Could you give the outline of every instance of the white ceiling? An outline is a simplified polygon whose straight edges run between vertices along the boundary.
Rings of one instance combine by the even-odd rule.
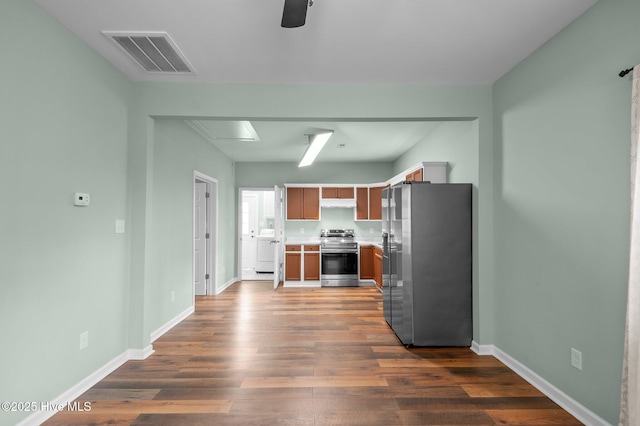
[[[305,152],[308,142],[308,135],[324,130],[334,130],[333,134],[317,158],[317,162],[333,162],[356,161],[366,162],[393,161],[438,127],[447,124],[439,121],[347,121],[336,122],[294,121],[250,121],[259,139],[258,141],[237,139],[245,134],[229,124],[248,123],[211,120],[200,120],[195,123],[188,121],[190,125],[236,162],[298,162]]]
[[[491,84],[594,4],[598,0],[315,0],[307,14],[306,24],[301,28],[287,29],[280,27],[284,0],[34,0],[133,81],[269,83],[374,83],[451,84]],[[248,142],[211,140],[236,161],[288,161],[295,151],[296,162],[304,149],[297,150],[309,128],[328,128],[337,131],[322,155],[327,162],[336,156],[351,161],[384,161],[395,158],[417,141],[415,134],[432,130],[434,123],[365,123],[261,122],[253,123],[261,140],[249,149]],[[147,73],[114,43],[104,35],[103,31],[167,32],[196,71],[192,74]],[[345,142],[347,147],[330,151],[328,147]],[[271,147],[262,151],[255,146]]]

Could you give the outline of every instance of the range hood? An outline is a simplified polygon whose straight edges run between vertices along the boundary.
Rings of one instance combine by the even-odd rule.
[[[323,208],[356,208],[356,199],[338,199],[328,198],[326,199],[320,199],[320,206]]]

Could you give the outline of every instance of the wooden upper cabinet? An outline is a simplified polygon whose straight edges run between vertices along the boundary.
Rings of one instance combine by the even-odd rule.
[[[365,187],[357,187],[356,190],[356,220],[367,220],[369,217],[369,188]]]
[[[320,209],[319,188],[309,188],[306,187],[302,189],[304,194],[303,201],[303,219],[308,219],[319,220],[320,216]]]
[[[382,220],[382,191],[383,187],[370,187],[369,190],[369,220]]]
[[[303,212],[302,208],[303,204],[303,188],[297,187],[288,187],[286,191],[286,201],[287,219],[303,219]]]
[[[413,172],[406,175],[406,180],[409,181],[423,181],[423,168],[419,168],[419,169]]]
[[[320,215],[319,194],[319,187],[287,187],[287,220],[300,220],[304,219],[319,220]]]
[[[354,199],[354,187],[322,187],[322,198],[345,199]]]

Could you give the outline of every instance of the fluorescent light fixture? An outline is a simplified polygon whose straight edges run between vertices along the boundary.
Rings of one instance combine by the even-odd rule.
[[[303,167],[311,165],[317,156],[334,132],[332,131],[326,131],[309,136],[310,143],[298,166],[299,167]]]

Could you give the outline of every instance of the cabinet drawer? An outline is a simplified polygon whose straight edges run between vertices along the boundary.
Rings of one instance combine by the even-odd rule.
[[[316,252],[320,251],[320,246],[318,245],[305,245],[304,248],[305,252]]]
[[[291,245],[287,244],[285,247],[286,251],[291,252],[300,252],[301,250],[301,245]]]

